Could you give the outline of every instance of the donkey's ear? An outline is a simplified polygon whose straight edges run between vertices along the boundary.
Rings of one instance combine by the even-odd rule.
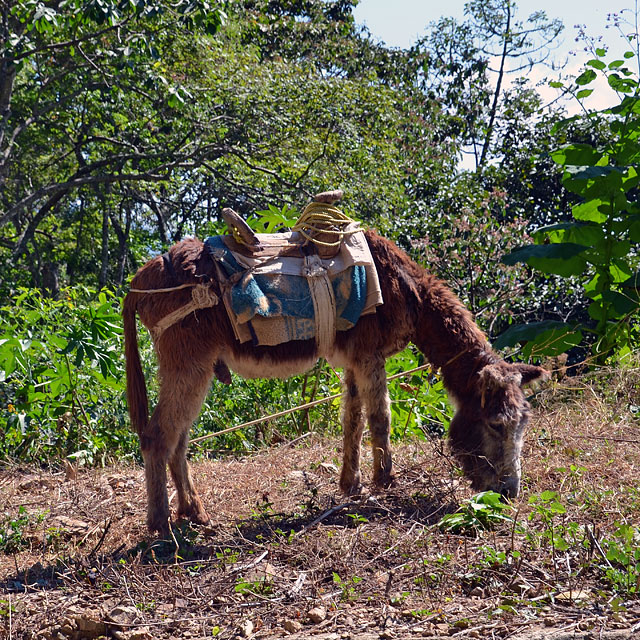
[[[509,364],[504,362],[498,362],[498,363],[486,365],[478,372],[479,386],[483,394],[487,391],[501,388],[505,388],[513,384],[518,385],[522,384],[520,372]]]
[[[516,363],[511,366],[516,369],[521,375],[522,379],[521,384],[523,386],[537,379],[549,379],[549,372],[541,367],[522,363]]]

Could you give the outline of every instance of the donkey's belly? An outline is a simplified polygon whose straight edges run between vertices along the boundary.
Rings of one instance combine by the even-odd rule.
[[[291,358],[284,361],[275,359],[268,356],[263,356],[259,359],[247,354],[240,355],[226,354],[222,358],[230,369],[239,375],[245,378],[286,378],[304,373],[312,368],[318,357]]]

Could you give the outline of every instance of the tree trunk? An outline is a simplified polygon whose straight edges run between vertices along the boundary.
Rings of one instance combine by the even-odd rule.
[[[106,287],[108,275],[109,245],[109,219],[108,206],[103,203],[102,234],[101,259],[101,265],[99,277],[99,288]]]
[[[511,12],[512,8],[510,0],[506,2],[506,23],[505,30],[503,34],[503,45],[498,76],[491,106],[489,122],[487,129],[480,159],[476,169],[477,174],[481,173],[486,162],[488,153],[490,146],[495,122],[502,83],[505,71],[505,67],[508,51],[511,28]]]
[[[117,275],[116,273],[115,284],[119,286],[123,285],[125,274],[127,257],[128,241],[130,233],[131,223],[131,207],[122,206],[120,210],[124,211],[125,221],[124,229],[114,214],[111,215],[111,222],[118,238]]]

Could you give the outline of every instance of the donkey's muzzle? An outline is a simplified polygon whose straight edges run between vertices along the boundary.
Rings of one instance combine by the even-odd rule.
[[[499,492],[504,498],[509,499],[513,499],[517,497],[519,493],[520,487],[520,482],[519,478],[510,477],[510,478],[503,479],[500,483]]]

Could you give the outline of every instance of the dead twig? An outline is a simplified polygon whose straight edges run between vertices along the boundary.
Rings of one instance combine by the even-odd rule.
[[[298,532],[296,533],[294,537],[298,537],[309,531],[311,529],[318,525],[318,524],[332,515],[344,509],[346,509],[356,505],[356,502],[347,502],[333,507],[327,510]]]

